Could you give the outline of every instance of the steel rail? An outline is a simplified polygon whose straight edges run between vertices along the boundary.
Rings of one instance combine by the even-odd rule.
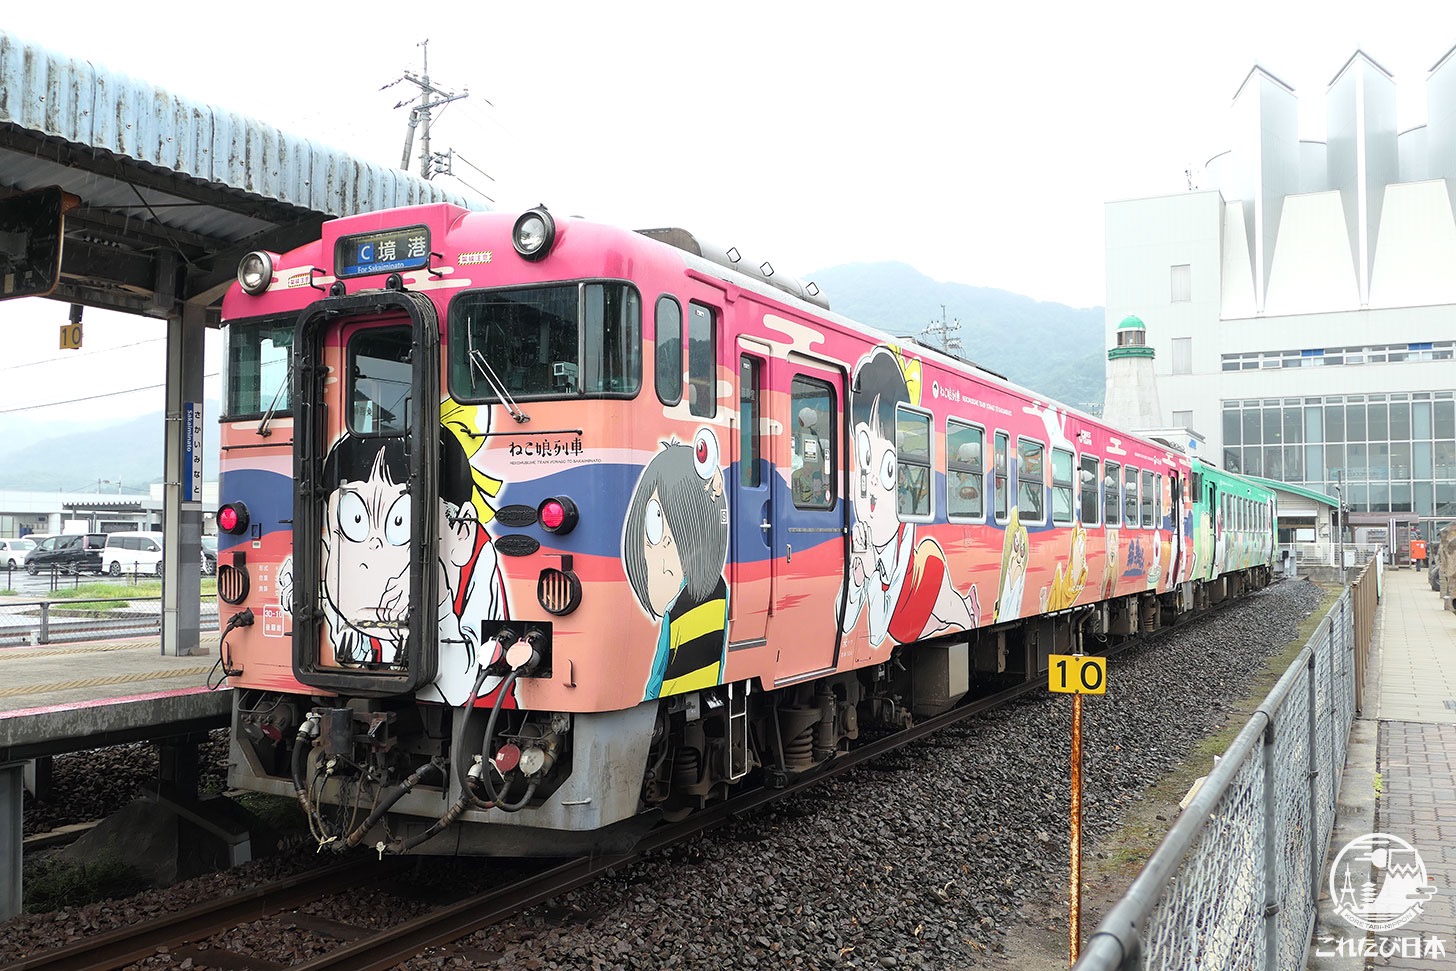
[[[746,816],[757,809],[858,768],[869,761],[1046,687],[1036,678],[964,703],[943,713],[860,745],[776,788],[758,787],[649,833],[627,853],[576,858],[502,888],[485,891],[360,938],[292,967],[300,971],[347,968],[351,971],[385,971],[431,948],[446,946],[549,899],[590,883],[616,869],[639,861],[647,855]],[[381,880],[407,857],[383,862],[363,857],[328,869],[286,878],[224,901],[203,904],[135,928],[123,928],[10,965],[9,971],[110,971],[155,953],[159,946],[175,947],[202,939],[244,922],[261,919],[317,898]],[[1202,611],[1192,611],[1148,634],[1129,637],[1099,653],[1109,658],[1156,641],[1162,633],[1216,613],[1244,599],[1231,597]]]
[[[7,971],[110,971],[155,954],[158,948],[198,940],[246,922],[256,920],[324,896],[387,877],[393,870],[380,868],[378,861],[362,858],[278,880],[229,897],[200,904],[144,924],[118,928],[73,944],[21,959],[7,965]]]

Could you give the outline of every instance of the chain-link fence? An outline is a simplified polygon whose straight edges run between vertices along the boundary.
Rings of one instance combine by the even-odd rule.
[[[0,648],[142,636],[159,636],[161,632],[162,610],[160,597],[110,598],[78,598],[69,600],[29,601],[0,601]],[[216,631],[218,624],[217,602],[214,596],[202,600],[199,627],[203,631]]]
[[[1381,563],[1374,558],[1324,617],[1309,641],[1238,735],[1127,892],[1087,942],[1075,971],[1126,971],[1130,969],[1198,969],[1208,971],[1304,968],[1317,910],[1321,869],[1332,827],[1350,727],[1357,711],[1357,671],[1363,672]]]

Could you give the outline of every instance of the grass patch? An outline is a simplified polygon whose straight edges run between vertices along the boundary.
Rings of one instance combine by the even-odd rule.
[[[1088,876],[1093,880],[1114,886],[1119,896],[1146,863],[1169,830],[1179,811],[1178,805],[1197,780],[1212,771],[1214,758],[1225,753],[1251,716],[1302,650],[1342,591],[1342,587],[1319,583],[1325,594],[1324,600],[1300,624],[1296,635],[1276,654],[1268,658],[1244,698],[1230,703],[1227,722],[1222,729],[1199,740],[1178,767],[1144,792],[1142,802],[1130,809],[1121,827],[1098,845],[1100,857],[1088,861]]]
[[[252,792],[230,792],[228,797],[241,806],[265,826],[282,835],[291,835],[308,832],[308,821],[301,807],[295,798]]]
[[[49,593],[44,598],[53,601],[75,601],[87,603],[98,600],[120,600],[128,598],[146,599],[160,597],[162,593],[162,582],[158,579],[146,579],[134,583],[124,580],[87,583],[74,587],[66,587]],[[204,576],[201,580],[201,598],[206,599],[216,598],[216,579]]]
[[[44,913],[87,904],[98,900],[131,896],[150,886],[137,870],[114,856],[102,855],[81,864],[66,863],[56,859],[41,860],[27,868],[24,878],[25,910],[31,913]]]

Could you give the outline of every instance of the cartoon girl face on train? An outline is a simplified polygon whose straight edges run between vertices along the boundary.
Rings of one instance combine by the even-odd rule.
[[[729,535],[727,498],[716,438],[710,428],[697,431],[693,444],[667,443],[644,468],[627,510],[622,543],[624,571],[640,604],[661,626],[653,664],[644,689],[644,700],[721,684],[726,660],[728,591],[724,577]]]

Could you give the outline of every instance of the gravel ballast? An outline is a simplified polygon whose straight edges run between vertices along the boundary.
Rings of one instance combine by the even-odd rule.
[[[971,967],[1006,961],[1008,935],[1067,893],[1068,755],[1071,705],[1066,697],[1038,693],[887,756],[686,845],[671,848],[468,939],[469,954],[424,955],[402,966],[413,970],[485,966],[540,968]],[[1109,663],[1109,694],[1085,701],[1083,726],[1084,844],[1089,850],[1120,825],[1145,789],[1188,759],[1203,738],[1228,724],[1232,707],[1246,698],[1269,657],[1284,649],[1327,593],[1308,581],[1281,582],[1209,617],[1164,633]],[[53,913],[22,915],[0,926],[0,961],[240,889],[318,859],[307,849],[128,898]],[[55,778],[64,809],[26,802],[26,832],[95,817],[95,778],[112,782],[101,795],[114,807],[129,798],[117,780],[133,780],[139,793],[154,784],[136,745],[57,759]],[[418,865],[420,893],[402,892],[395,906],[401,917],[417,909],[413,901],[452,882],[485,883],[503,868],[497,862],[424,859]],[[280,917],[249,932],[259,952],[284,963],[314,953]],[[329,918],[374,927],[391,905],[373,892],[354,901],[332,897]],[[157,955],[138,967],[176,967],[171,955]],[[202,758],[226,760],[215,739]]]

